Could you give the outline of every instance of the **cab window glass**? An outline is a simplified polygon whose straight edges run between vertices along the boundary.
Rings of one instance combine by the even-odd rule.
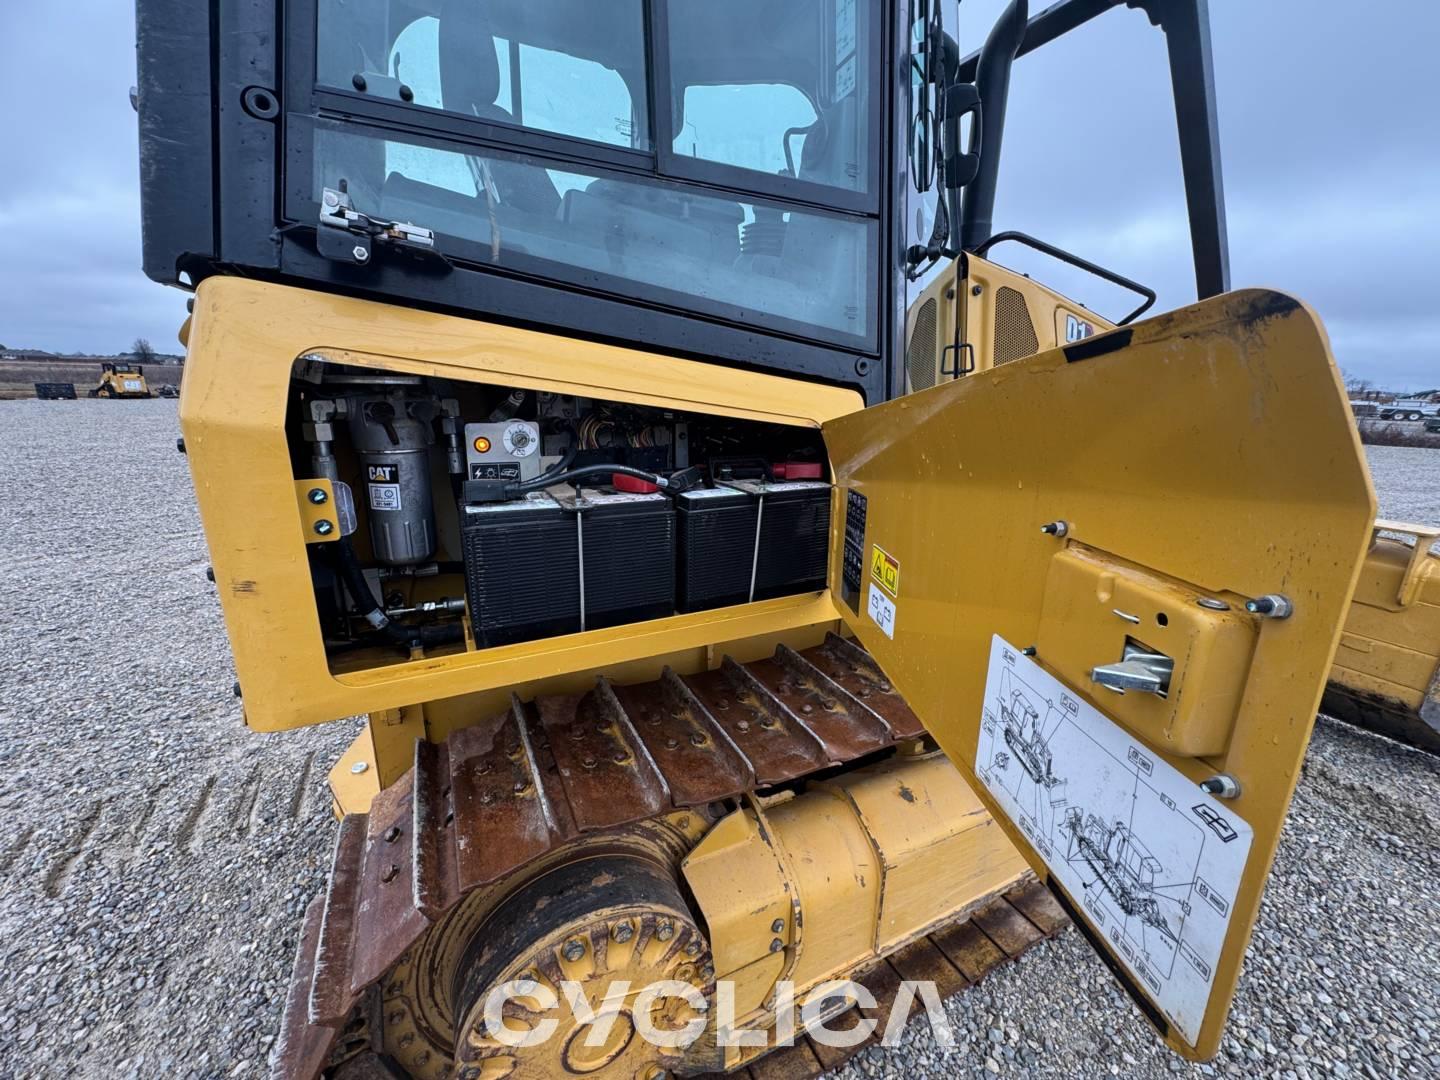
[[[631,148],[648,149],[645,38],[642,0],[607,0],[603,4],[566,0],[443,0],[437,14],[416,16],[414,6],[401,0],[321,0],[317,31],[317,77],[320,84],[550,133]]]
[[[677,103],[675,153],[768,174],[782,171],[799,180],[854,191],[867,190],[871,144],[870,122],[869,33],[874,20],[875,0],[787,0],[783,3],[744,0],[720,4],[708,0],[671,0],[667,8],[673,100]]]

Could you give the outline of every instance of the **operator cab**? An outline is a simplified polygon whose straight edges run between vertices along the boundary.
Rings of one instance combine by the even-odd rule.
[[[287,27],[285,50],[260,34],[227,38],[214,160],[176,159],[183,174],[146,183],[147,271],[159,280],[188,284],[237,264],[283,280],[648,346],[709,361],[780,370],[858,388],[871,401],[889,396],[880,357],[893,353],[904,319],[892,310],[887,248],[893,205],[886,168],[888,110],[882,106],[890,41],[903,41],[904,27],[876,0],[685,2],[546,0],[270,0],[258,4]],[[142,130],[175,129],[179,117],[202,142],[199,112],[169,85],[141,87]],[[169,214],[183,185],[187,206],[203,191],[218,216],[218,229]],[[164,0],[142,3],[141,49],[176,46],[146,35],[146,12],[184,24],[195,16]],[[147,156],[172,152],[145,139]]]

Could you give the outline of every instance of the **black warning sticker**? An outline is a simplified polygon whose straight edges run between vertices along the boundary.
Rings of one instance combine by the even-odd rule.
[[[471,480],[497,480],[508,481],[520,479],[520,466],[519,462],[485,463],[471,462],[469,468]]]
[[[842,599],[852,610],[858,614],[864,567],[864,544],[868,502],[865,496],[852,490],[847,493],[846,518],[842,560]]]

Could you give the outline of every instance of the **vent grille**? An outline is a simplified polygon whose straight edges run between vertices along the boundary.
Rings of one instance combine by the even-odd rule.
[[[995,343],[993,365],[998,366],[1033,354],[1038,351],[1038,339],[1023,294],[1011,288],[1002,286],[997,290],[995,309]]]
[[[933,296],[922,304],[916,317],[906,355],[906,364],[912,391],[916,391],[933,387],[937,377],[936,345],[937,337],[937,302]]]

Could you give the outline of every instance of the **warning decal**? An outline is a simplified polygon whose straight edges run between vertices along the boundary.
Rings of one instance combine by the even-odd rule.
[[[896,604],[880,590],[872,580],[868,588],[867,611],[870,617],[889,638],[893,639],[896,615]]]
[[[871,575],[882,587],[894,597],[898,597],[899,565],[898,561],[877,545],[872,548],[871,567]]]
[[[995,636],[992,644],[975,766],[979,780],[1093,924],[1105,946],[1188,1043],[1197,1042],[1253,835],[1250,825],[1219,801],[1013,646]]]

